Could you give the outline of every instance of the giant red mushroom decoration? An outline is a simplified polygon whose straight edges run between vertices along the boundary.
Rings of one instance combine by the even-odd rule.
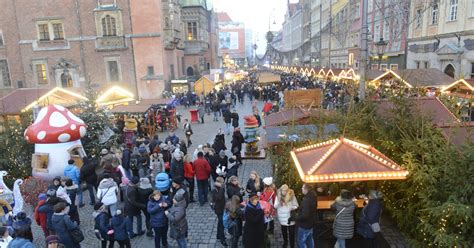
[[[63,106],[55,105],[50,105],[41,109],[34,122],[25,131],[24,135],[26,140],[30,143],[35,144],[35,153],[32,161],[33,175],[45,179],[49,179],[55,176],[61,176],[68,160],[75,157],[82,158],[85,154],[80,140],[86,133],[86,126],[84,122]],[[47,166],[44,164],[46,159]]]

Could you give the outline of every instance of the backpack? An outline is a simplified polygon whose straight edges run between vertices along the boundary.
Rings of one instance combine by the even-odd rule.
[[[223,216],[223,224],[225,229],[228,230],[235,226],[237,224],[236,220],[232,220],[232,217],[230,215],[228,210],[225,210]]]
[[[130,160],[130,169],[133,170],[138,170],[138,160],[136,156],[133,156]]]

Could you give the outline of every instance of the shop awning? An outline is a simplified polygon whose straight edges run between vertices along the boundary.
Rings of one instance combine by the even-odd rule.
[[[329,140],[324,142],[295,149],[291,152],[291,156],[302,180],[308,183],[343,182],[352,181],[396,180],[406,178],[409,172],[403,169],[398,165],[373,147],[363,144],[342,137],[338,139]]]

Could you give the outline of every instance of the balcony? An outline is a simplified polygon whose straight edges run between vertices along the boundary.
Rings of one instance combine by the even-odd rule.
[[[97,37],[96,40],[96,50],[99,51],[121,50],[127,49],[125,38],[124,36],[105,36],[103,37]]]
[[[200,54],[205,52],[209,49],[209,45],[208,43],[203,41],[193,40],[190,41],[186,40],[185,43],[185,48],[184,50],[185,54]]]

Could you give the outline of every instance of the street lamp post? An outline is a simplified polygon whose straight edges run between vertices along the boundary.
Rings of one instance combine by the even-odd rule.
[[[375,44],[377,51],[377,53],[379,61],[378,66],[379,70],[381,70],[381,68],[380,68],[383,55],[384,55],[386,47],[388,44],[388,42],[383,40],[383,38],[379,38],[381,39],[377,42]]]

